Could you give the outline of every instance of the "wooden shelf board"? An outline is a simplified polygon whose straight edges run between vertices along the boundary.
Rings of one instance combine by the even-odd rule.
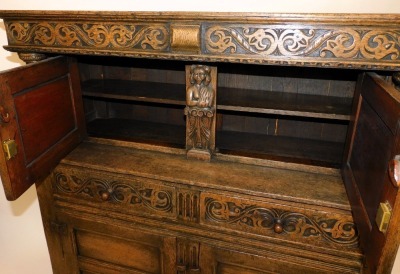
[[[148,122],[126,119],[111,118],[109,119],[97,119],[88,123],[87,127],[88,135],[95,137],[108,138],[126,141],[140,142],[144,143],[177,148],[185,148],[185,126],[169,125],[160,123]]]
[[[327,119],[342,120],[350,120],[351,107],[353,99],[345,97],[336,97],[293,93],[256,90],[249,90],[229,88],[219,88],[217,101],[218,105],[218,109],[237,111],[255,112],[260,113],[286,115]]]
[[[217,132],[216,141],[220,153],[230,154],[249,157],[272,160],[304,164],[328,167],[340,167],[344,145],[343,143],[332,142],[297,138],[280,136],[274,136],[259,134],[247,133],[227,131]]]
[[[220,153],[250,157],[262,159],[266,159],[327,167],[338,167],[341,161],[343,149],[343,144],[334,142],[328,142],[279,136],[271,136],[259,134],[235,132],[231,131],[218,131],[216,138],[216,144],[217,148]],[[109,118],[111,119],[97,119],[89,123],[87,127],[89,136],[129,141],[139,142],[176,148],[185,148],[185,126],[171,125],[166,124],[125,119]]]
[[[217,94],[217,109],[233,111],[295,116],[350,121],[351,104],[352,102],[351,98],[301,94],[256,90],[249,90],[219,87]],[[185,86],[182,84],[175,84],[151,82],[106,79],[108,80],[89,80],[82,83],[83,96],[122,100],[146,102],[179,105],[185,106]]]
[[[185,105],[185,85],[153,82],[148,82],[124,80],[117,80],[109,79],[107,80],[89,80],[82,83],[82,91],[84,96],[103,98],[122,100],[159,103],[178,105]]]

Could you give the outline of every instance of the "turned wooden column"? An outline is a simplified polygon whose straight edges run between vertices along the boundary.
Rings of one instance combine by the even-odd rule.
[[[28,64],[40,61],[45,59],[48,57],[44,54],[38,53],[34,53],[18,52],[18,54],[19,58],[27,64]]]
[[[210,161],[211,156],[215,149],[215,136],[216,114],[217,68],[204,65],[192,65],[190,66],[186,66],[186,106],[185,110],[186,120],[186,143],[187,157],[208,161]]]

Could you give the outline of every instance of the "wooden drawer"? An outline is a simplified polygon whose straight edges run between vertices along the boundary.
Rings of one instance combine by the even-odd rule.
[[[176,197],[175,188],[167,185],[160,181],[134,176],[125,177],[117,174],[102,172],[63,165],[59,165],[53,173],[54,187],[55,198],[59,200],[72,199],[77,200],[82,203],[94,203],[94,205],[108,210],[114,210],[136,215],[159,216],[165,218],[176,219]]]
[[[253,197],[239,196],[231,196],[227,194],[218,194],[207,192],[202,192],[200,200],[201,205],[200,220],[201,224],[215,229],[228,230],[234,233],[248,233],[270,237],[288,242],[306,244],[311,244],[315,246],[326,247],[341,250],[353,251],[357,250],[358,244],[358,234],[351,213],[330,208],[307,207],[307,205],[276,200],[264,199],[257,199]]]

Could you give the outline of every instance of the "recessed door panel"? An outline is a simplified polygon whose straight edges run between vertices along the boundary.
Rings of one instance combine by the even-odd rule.
[[[63,57],[57,57],[48,60],[6,71],[0,74],[0,135],[4,153],[0,153],[0,171],[6,195],[9,200],[13,200],[17,198],[34,183],[42,178],[69,152],[79,144],[85,135],[85,131],[82,101],[77,66],[74,60]]]

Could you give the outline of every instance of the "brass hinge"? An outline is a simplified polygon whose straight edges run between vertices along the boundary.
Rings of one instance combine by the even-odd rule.
[[[386,233],[391,216],[392,210],[392,209],[388,201],[387,201],[383,203],[380,203],[375,220],[377,225],[378,225],[379,231]]]
[[[5,153],[6,159],[6,160],[10,160],[12,158],[16,155],[17,155],[17,146],[15,140],[10,139],[3,142],[3,149]]]

